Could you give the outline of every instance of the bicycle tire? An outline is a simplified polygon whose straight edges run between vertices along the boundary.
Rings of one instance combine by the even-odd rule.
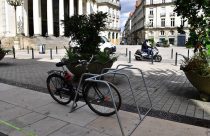
[[[60,92],[59,89],[63,89],[64,88],[69,89],[69,88],[63,77],[57,74],[52,74],[48,76],[47,81],[47,88],[49,92],[49,93],[53,99],[57,102],[62,105],[66,105],[70,103],[74,96],[75,95],[68,93],[70,94],[65,94]],[[53,85],[55,89],[56,90],[52,90],[51,83],[52,82],[53,82],[53,78],[57,78],[56,85],[54,84],[55,82],[53,84]],[[60,98],[60,99],[57,97],[55,96],[58,94]],[[55,91],[55,93],[52,92]],[[57,81],[60,80],[59,82]],[[57,94],[55,94],[56,92]],[[65,98],[65,102],[64,100]]]
[[[95,102],[90,101],[91,95],[91,90],[95,89],[94,90],[99,97],[97,90],[98,92],[99,90],[101,94],[103,90],[104,94],[106,91],[110,93],[108,87],[104,88],[99,86],[98,83],[89,83],[85,85],[83,92],[84,99],[87,104],[92,111],[101,116],[110,116],[114,114],[115,114],[115,109],[112,100],[111,95],[111,93],[109,97],[108,94],[105,94],[106,96],[102,99],[97,99],[97,101]],[[113,84],[109,83],[109,85],[112,91],[115,101],[117,109],[118,110],[120,109],[121,105],[121,98],[120,94],[117,89]],[[104,112],[98,110],[103,108],[101,107],[105,107],[104,111],[106,112]]]

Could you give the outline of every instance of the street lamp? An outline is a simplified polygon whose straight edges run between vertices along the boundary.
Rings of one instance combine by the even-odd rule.
[[[12,6],[14,6],[15,12],[15,36],[17,36],[17,19],[16,12],[17,6],[21,6],[23,4],[23,0],[7,0],[7,3]]]

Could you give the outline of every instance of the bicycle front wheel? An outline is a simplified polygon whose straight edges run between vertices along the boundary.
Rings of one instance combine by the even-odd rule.
[[[70,89],[62,76],[56,74],[52,74],[48,76],[47,81],[47,87],[50,94],[52,98],[60,104],[64,105],[69,104],[72,99],[73,96],[70,93],[71,90]]]
[[[112,100],[111,93],[109,89],[106,85],[103,85],[99,83],[88,83],[84,88],[83,92],[84,98],[85,101],[91,110],[97,114],[103,116],[110,116],[114,114],[115,114],[115,109],[113,103],[113,101],[114,100],[114,101],[116,105],[117,110],[119,110],[121,106],[121,97],[117,89],[113,84],[109,83],[109,85],[113,95],[113,98],[114,99]]]

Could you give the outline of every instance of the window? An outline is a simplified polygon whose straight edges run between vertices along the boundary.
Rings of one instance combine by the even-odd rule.
[[[184,21],[182,17],[181,20],[181,25],[184,26]]]
[[[174,27],[175,25],[175,18],[171,18],[171,26]]]
[[[153,0],[150,0],[150,4],[153,4]]]
[[[162,30],[160,34],[162,35],[165,35],[165,32],[163,31]]]
[[[162,0],[162,3],[165,3],[165,0]]]
[[[153,8],[150,8],[150,10],[149,15],[153,15]]]
[[[161,27],[165,27],[165,18],[161,18]]]
[[[162,17],[166,15],[166,11],[165,7],[161,7],[160,16]]]
[[[153,19],[149,19],[149,26],[152,27],[153,27]]]
[[[173,35],[174,35],[174,31],[170,31],[170,34]]]
[[[115,35],[113,31],[112,35],[112,39],[116,38],[113,36]]]

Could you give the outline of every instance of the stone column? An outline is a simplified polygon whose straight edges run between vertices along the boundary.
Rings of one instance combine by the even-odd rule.
[[[86,6],[87,11],[87,15],[91,13],[90,5],[91,6],[90,0],[87,0],[87,5],[86,3],[87,8]]]
[[[78,0],[78,6],[79,4],[78,13],[80,15],[84,14],[83,13],[83,0]]]
[[[54,0],[47,0],[47,20],[48,34],[49,36],[53,36],[54,35],[53,20],[53,5],[52,1]]]
[[[73,16],[74,14],[74,0],[69,0],[69,16]]]
[[[24,31],[25,36],[29,36],[29,29],[28,16],[28,0],[24,0],[24,2],[23,9],[24,7],[23,12],[24,26],[23,25]]]
[[[42,30],[41,23],[41,0],[33,0],[33,15],[34,29],[34,35],[37,36],[41,35]]]
[[[59,26],[60,36],[64,35],[64,27],[61,21],[62,20],[64,20],[64,0],[59,0],[59,23],[60,25]]]

